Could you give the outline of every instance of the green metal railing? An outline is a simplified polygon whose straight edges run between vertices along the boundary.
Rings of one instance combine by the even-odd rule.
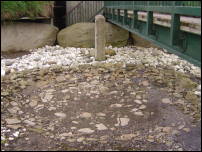
[[[119,26],[148,40],[157,45],[166,49],[172,53],[174,53],[196,65],[201,67],[201,5],[201,1],[104,1],[104,14],[107,20]],[[160,14],[165,16],[169,22],[166,26],[157,23],[158,19],[154,21],[155,17]],[[145,12],[145,20],[140,18],[140,11],[143,15]],[[188,30],[195,26],[199,26],[197,30]],[[185,30],[181,26],[188,26]],[[193,21],[197,21],[196,25],[194,25]],[[189,22],[187,25],[187,21]]]

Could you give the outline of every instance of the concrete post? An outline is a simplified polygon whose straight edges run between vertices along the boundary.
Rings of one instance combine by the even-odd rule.
[[[105,19],[103,15],[96,15],[95,20],[95,60],[100,61],[107,59],[105,57],[105,41],[106,43],[105,34]]]

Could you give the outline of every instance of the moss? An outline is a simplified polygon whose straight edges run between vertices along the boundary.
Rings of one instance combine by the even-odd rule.
[[[62,143],[60,147],[61,147],[60,150],[63,151],[78,151],[80,150],[74,147],[70,147],[70,145],[66,143]]]
[[[198,102],[197,103],[198,99],[197,95],[196,95],[192,92],[190,91],[186,93],[185,98],[186,100],[190,101],[194,104],[197,104]]]
[[[106,51],[105,49],[105,54],[108,55],[112,56],[116,55],[116,52],[115,51],[111,49],[107,49]]]
[[[36,132],[40,134],[44,132],[45,131],[41,128],[28,128],[29,132],[30,131]]]
[[[196,87],[197,87],[197,83],[194,82],[188,78],[181,78],[183,79],[179,79],[178,83],[179,81],[179,86],[182,88],[188,89],[192,89]]]
[[[113,42],[107,42],[106,45],[107,46],[111,45],[113,47],[122,47],[127,45],[127,40],[123,41],[119,41]]]
[[[1,144],[4,144],[8,142],[6,139],[4,140],[1,139]]]

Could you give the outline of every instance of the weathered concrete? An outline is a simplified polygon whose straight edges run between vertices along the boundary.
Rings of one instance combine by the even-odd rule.
[[[105,45],[106,41],[105,34],[105,19],[103,15],[97,15],[95,18],[95,51],[96,49],[95,54],[95,59],[99,61],[105,60]]]
[[[1,24],[1,52],[13,52],[28,51],[28,50],[42,47],[46,45],[53,45],[55,42],[58,30],[58,28],[54,26],[48,24],[38,23],[28,23],[14,22],[12,23],[7,23]]]

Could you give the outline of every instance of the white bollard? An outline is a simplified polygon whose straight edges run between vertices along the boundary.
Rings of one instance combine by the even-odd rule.
[[[95,18],[95,60],[100,61],[107,59],[105,57],[105,41],[106,43],[105,34],[105,19],[103,15],[97,15]]]

